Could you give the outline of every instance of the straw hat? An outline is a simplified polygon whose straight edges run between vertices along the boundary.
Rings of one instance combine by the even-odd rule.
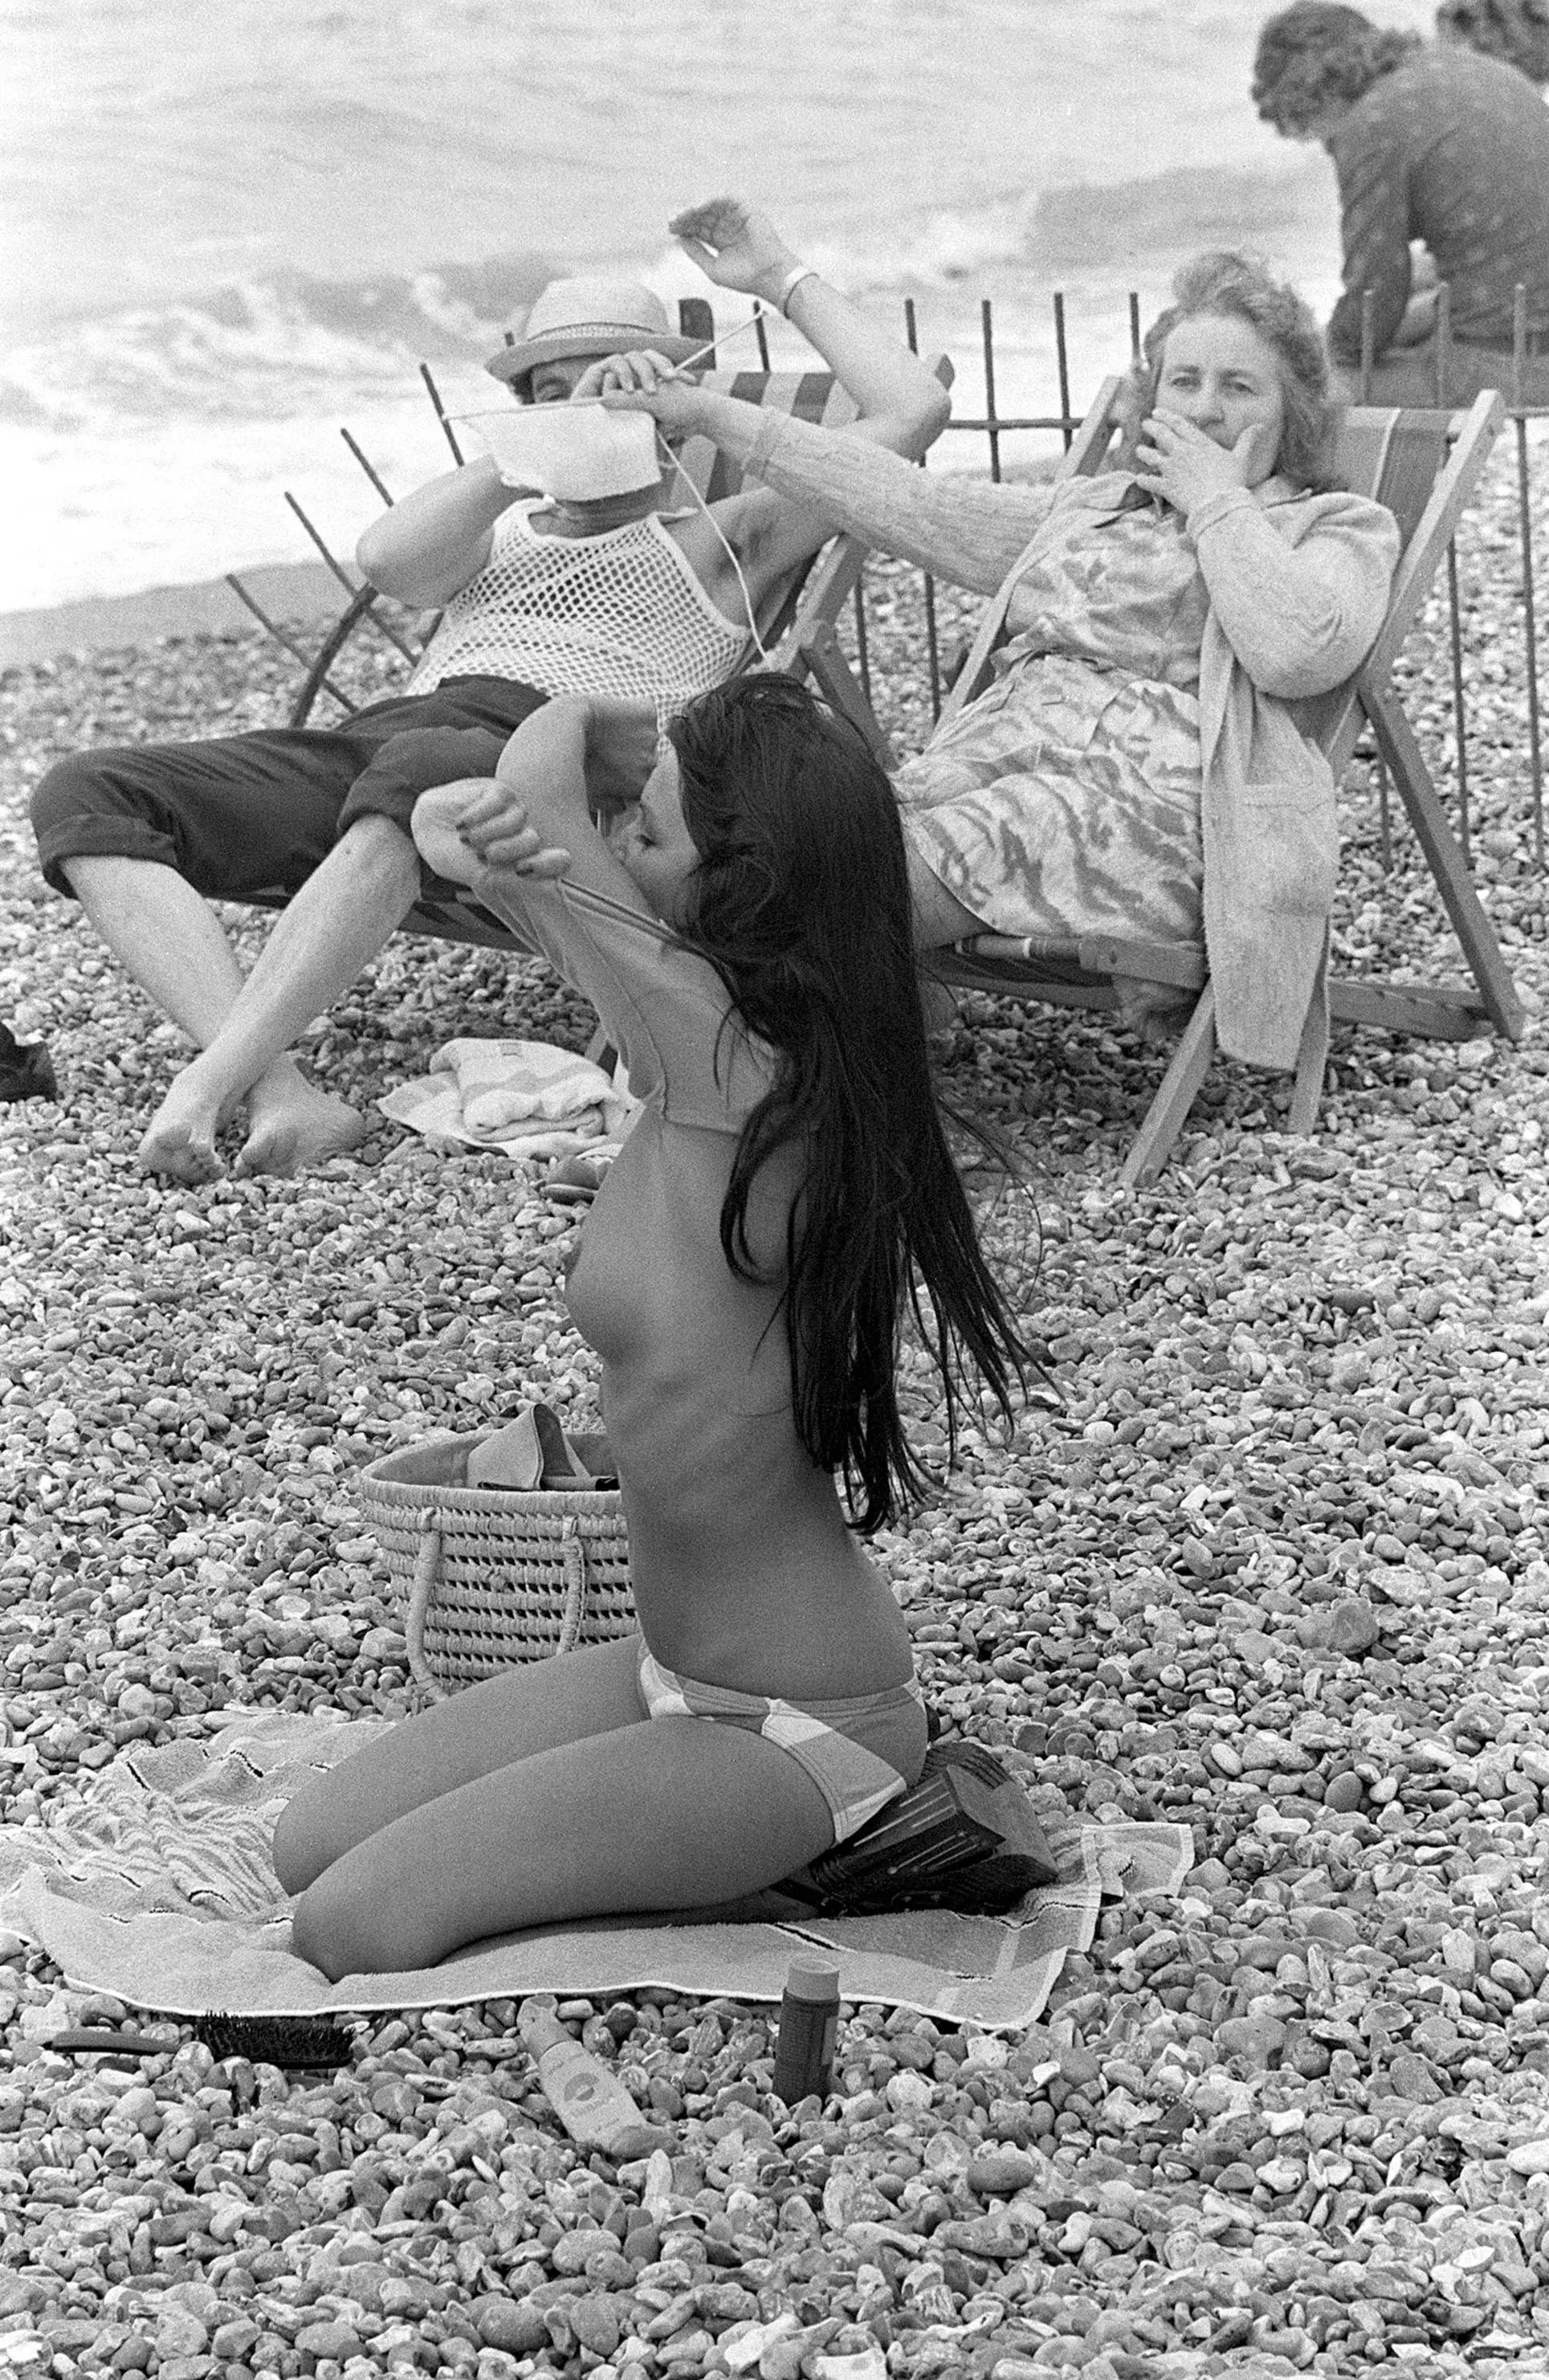
[[[558,280],[548,285],[532,303],[523,338],[499,351],[486,365],[487,371],[511,385],[518,395],[528,397],[530,374],[545,362],[602,357],[647,345],[674,363],[681,363],[698,351],[704,343],[670,333],[665,307],[655,294],[641,285],[591,275]]]

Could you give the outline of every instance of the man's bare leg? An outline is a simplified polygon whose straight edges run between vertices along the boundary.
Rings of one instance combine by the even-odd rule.
[[[183,1148],[211,1145],[221,1120],[247,1095],[249,1133],[236,1164],[238,1173],[293,1173],[356,1146],[366,1131],[364,1119],[345,1102],[309,1085],[286,1052],[292,1042],[353,985],[365,965],[379,953],[418,896],[418,857],[409,838],[386,817],[369,816],[353,824],[282,913],[262,952],[212,1039],[175,1080],[142,1144],[142,1160],[156,1165]]]
[[[242,990],[244,979],[234,951],[212,908],[174,869],[161,863],[125,856],[91,855],[67,858],[62,865],[86,916],[106,945],[159,1009],[202,1048],[213,1040]],[[190,1183],[212,1179],[220,1172],[213,1135],[239,1102],[234,1098],[229,1111],[212,1118],[207,1134],[153,1152],[142,1141],[141,1159],[148,1166]]]
[[[140,1144],[145,1167],[190,1183],[218,1174],[215,1135],[246,1098],[250,1129],[237,1165],[242,1172],[293,1172],[357,1145],[366,1127],[357,1110],[309,1084],[287,1051],[289,1043],[353,983],[412,906],[419,885],[418,860],[408,838],[386,818],[369,817],[352,826],[282,915],[247,982],[213,912],[175,872],[156,863],[104,856],[78,857],[66,864],[72,886],[102,938],[153,1001],[200,1045],[201,1054],[178,1075]]]

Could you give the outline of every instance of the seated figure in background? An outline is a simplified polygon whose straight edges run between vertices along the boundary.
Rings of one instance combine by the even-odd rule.
[[[649,407],[667,427],[708,434],[756,478],[951,582],[987,595],[1010,579],[1008,643],[995,685],[950,719],[895,778],[910,856],[917,945],[926,950],[980,933],[1206,944],[1225,1050],[1270,1066],[1291,1066],[1318,978],[1334,883],[1337,844],[1332,772],[1289,706],[1341,684],[1364,659],[1384,620],[1399,540],[1391,514],[1362,497],[1325,489],[1331,415],[1324,345],[1309,308],[1251,260],[1222,252],[1199,258],[1178,276],[1176,301],[1151,328],[1128,393],[1132,427],[1119,468],[1037,485],[921,473],[841,431],[767,419],[732,398],[669,381],[605,402]]]
[[[1549,403],[1549,115],[1522,72],[1457,40],[1426,46],[1413,34],[1380,29],[1337,0],[1297,0],[1264,24],[1255,57],[1253,95],[1260,115],[1289,138],[1320,141],[1334,161],[1341,197],[1344,291],[1328,325],[1329,346],[1348,398],[1361,395],[1362,294],[1373,292],[1371,402],[1425,406],[1437,403],[1436,294],[1434,285],[1416,289],[1411,243],[1422,243],[1449,293],[1450,326],[1444,402],[1464,404],[1484,388],[1510,388],[1516,287],[1526,289],[1527,357],[1521,395],[1526,403]]]
[[[520,721],[552,696],[594,695],[675,707],[731,677],[747,650],[751,609],[828,540],[835,525],[821,509],[756,488],[706,508],[668,509],[672,471],[636,493],[564,502],[521,494],[486,455],[430,482],[381,517],[359,540],[358,564],[371,583],[407,604],[448,609],[403,694],[369,705],[333,729],[276,729],[196,742],[95,750],[57,761],[36,789],[31,808],[43,873],[56,891],[74,894],[104,941],[160,1009],[197,1042],[200,1053],[177,1075],[140,1144],[147,1168],[189,1182],[217,1173],[216,1135],[246,1102],[248,1131],[237,1171],[288,1173],[355,1146],[366,1128],[357,1111],[309,1082],[289,1050],[298,1035],[346,990],[416,903],[423,878],[393,756],[417,731],[486,730],[490,763]],[[781,307],[830,366],[861,410],[855,434],[917,457],[944,426],[949,402],[930,370],[797,260],[764,216],[721,198],[680,214],[672,228],[713,282]],[[646,349],[661,370],[688,360],[695,343],[669,334],[660,300],[635,285],[584,280],[552,284],[534,304],[524,339],[496,357],[490,369],[537,405],[595,395],[615,350]],[[289,902],[247,980],[210,902],[262,897]]]

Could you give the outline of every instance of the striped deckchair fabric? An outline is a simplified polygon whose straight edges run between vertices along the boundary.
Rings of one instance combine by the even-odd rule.
[[[1474,978],[1471,985],[1333,976],[1307,1018],[1287,1124],[1292,1133],[1313,1130],[1327,1057],[1329,1017],[1434,1038],[1467,1039],[1487,1023],[1512,1041],[1521,1037],[1526,1014],[1391,675],[1506,415],[1500,395],[1486,391],[1465,411],[1355,407],[1345,414],[1335,457],[1337,484],[1386,504],[1398,520],[1403,544],[1385,624],[1366,662],[1346,685],[1297,709],[1339,781],[1363,733],[1369,731],[1403,803]],[[1067,941],[982,935],[932,957],[932,970],[951,983],[995,990],[1062,1006],[1117,1009],[1116,976],[1171,983],[1199,998],[1122,1170],[1125,1183],[1145,1183],[1158,1176],[1209,1068],[1215,1050],[1214,1002],[1202,948],[1094,937]],[[1005,627],[1005,591],[990,606],[942,714],[950,718],[986,687]],[[1107,382],[1072,442],[1064,470],[1084,475],[1101,469],[1117,431],[1114,407],[1121,383]]]
[[[747,370],[706,374],[699,384],[706,389],[819,426],[841,427],[855,419],[857,407],[831,372],[817,370],[781,373]],[[741,476],[736,465],[708,440],[694,439],[684,449],[679,467],[689,468],[705,501],[714,503],[740,492]]]

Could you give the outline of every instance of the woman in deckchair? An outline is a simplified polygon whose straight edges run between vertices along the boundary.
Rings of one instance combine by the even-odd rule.
[[[608,401],[647,407],[666,425],[704,432],[779,492],[819,504],[843,526],[960,585],[986,594],[1014,578],[999,678],[896,773],[922,949],[980,933],[1207,944],[1221,1043],[1234,1056],[1290,1066],[1321,966],[1337,853],[1332,775],[1290,705],[1340,684],[1366,656],[1383,620],[1399,542],[1392,516],[1363,497],[1324,491],[1333,417],[1323,338],[1306,304],[1251,259],[1217,252],[1185,266],[1128,385],[1128,431],[1119,468],[1040,485],[925,474],[846,435],[781,419],[675,382],[638,355],[628,361],[638,385]]]
[[[654,770],[655,722],[575,700],[553,700],[517,729],[490,779],[443,783],[486,762],[459,733],[427,735],[414,837],[432,868],[466,880],[597,1005],[646,1105],[588,1216],[569,1288],[574,1320],[601,1357],[604,1415],[629,1524],[633,1586],[642,1633],[499,1675],[407,1721],[311,1787],[282,1814],[274,1846],[281,1880],[300,1892],[294,1947],[330,1975],[424,1966],[488,1934],[605,1912],[712,1903],[779,1880],[855,1830],[918,1779],[927,1737],[903,1616],[861,1546],[918,1480],[896,1397],[895,1366],[905,1306],[915,1303],[954,1410],[966,1355],[1007,1418],[1026,1351],[984,1259],[934,1103],[914,971],[905,852],[889,783],[858,735],[788,677],[768,674],[703,697],[676,719]],[[605,842],[587,812],[639,789],[622,832]]]

